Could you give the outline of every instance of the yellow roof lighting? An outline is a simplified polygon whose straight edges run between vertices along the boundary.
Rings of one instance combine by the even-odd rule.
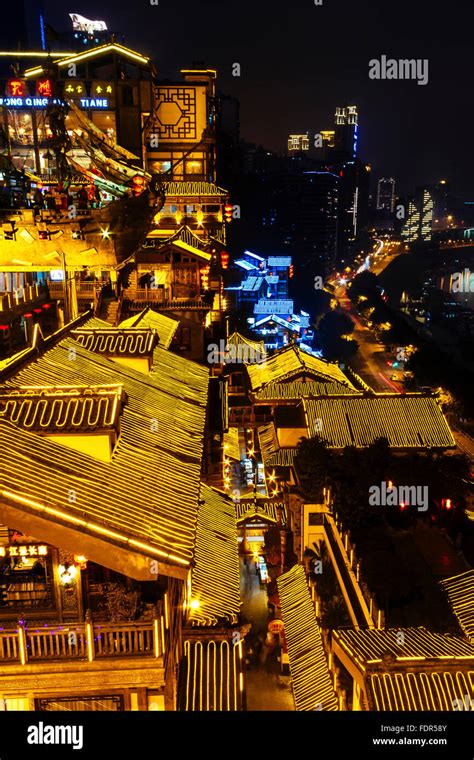
[[[150,59],[128,48],[117,43],[108,43],[98,47],[80,52],[58,60],[53,61],[60,67],[69,66],[70,64],[80,62],[108,52],[118,52],[140,63],[146,64],[149,63]],[[41,67],[36,67],[25,71],[25,76],[28,77],[43,73],[44,69]]]

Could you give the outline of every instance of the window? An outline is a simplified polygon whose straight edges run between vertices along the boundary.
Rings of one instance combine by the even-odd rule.
[[[6,556],[0,556],[0,609],[54,608],[54,597],[52,587],[52,564],[49,549],[44,545],[25,545],[20,543],[2,547],[2,553]]]
[[[170,160],[163,160],[159,161],[153,161],[151,164],[151,168],[153,172],[159,173],[163,173],[171,170],[172,164]]]
[[[189,160],[185,162],[185,170],[186,174],[203,174],[203,162],[200,160]]]

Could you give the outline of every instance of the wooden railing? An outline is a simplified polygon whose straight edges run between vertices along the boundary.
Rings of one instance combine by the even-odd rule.
[[[86,659],[90,661],[101,658],[140,656],[159,657],[165,654],[165,626],[163,616],[156,614],[152,621],[133,623],[109,623],[95,624],[89,619],[84,623],[75,625],[53,626],[45,626],[38,629],[19,624],[17,629],[13,630],[0,631],[0,662],[15,661],[25,664],[33,662],[61,659]]]
[[[153,640],[153,627],[150,623],[149,627],[142,626],[139,627],[133,624],[123,624],[119,627],[97,626],[95,640],[96,657],[103,657],[119,655],[130,655],[153,654],[154,641]]]
[[[145,303],[159,303],[159,310],[169,310],[196,309],[211,308],[203,300],[200,296],[192,298],[180,297],[170,298],[169,289],[145,288],[146,289],[129,288],[122,290],[121,296],[123,300],[132,302]]]
[[[9,631],[0,633],[0,660],[20,659],[19,658],[18,633]]]
[[[235,425],[236,424],[249,424],[258,425],[273,421],[273,417],[271,413],[265,413],[257,414],[249,407],[229,407],[229,424]]]
[[[0,312],[6,312],[18,306],[25,305],[36,300],[43,295],[47,295],[47,291],[45,287],[40,284],[34,284],[32,285],[27,285],[19,289],[15,292],[0,294]]]
[[[151,301],[156,302],[169,300],[170,290],[169,288],[135,288],[127,288],[122,291],[122,297],[127,300],[136,301]]]

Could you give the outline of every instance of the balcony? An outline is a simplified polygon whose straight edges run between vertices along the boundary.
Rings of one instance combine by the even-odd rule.
[[[127,301],[142,308],[148,305],[155,305],[160,311],[187,310],[209,310],[211,307],[199,296],[192,298],[171,298],[170,288],[148,288],[146,287],[142,289],[136,288],[129,288],[122,290],[121,297],[123,301]]]
[[[122,657],[142,657],[161,658],[165,652],[164,623],[161,616],[156,616],[152,621],[137,623],[106,623],[96,624],[90,621],[80,624],[57,625],[37,627],[33,624],[29,627],[19,625],[17,629],[0,631],[0,671],[6,663],[24,666],[33,663],[55,660],[86,660],[90,662],[97,659]]]
[[[120,709],[132,709],[130,700],[137,699],[137,690],[141,693],[141,706],[134,709],[174,709],[174,696],[165,693],[170,678],[168,656],[173,651],[168,643],[169,632],[166,628],[164,618],[157,614],[153,620],[134,623],[106,623],[96,624],[89,620],[84,623],[36,627],[33,623],[29,628],[19,625],[17,629],[0,631],[0,709],[27,710],[40,709],[41,700],[54,699],[59,705],[96,700],[120,699],[126,705]],[[149,707],[150,701],[160,701],[160,706]],[[62,706],[52,709],[67,709]],[[93,707],[80,709],[99,709]]]
[[[229,425],[234,426],[241,426],[245,425],[250,426],[258,426],[273,421],[273,417],[271,413],[259,413],[250,407],[229,407]]]

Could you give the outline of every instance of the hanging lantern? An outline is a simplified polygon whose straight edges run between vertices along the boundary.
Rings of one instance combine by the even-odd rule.
[[[222,269],[227,269],[228,267],[229,259],[229,255],[226,251],[222,251],[221,254],[221,263]]]
[[[231,204],[225,204],[224,211],[225,221],[229,224],[232,220],[232,214],[233,208]]]
[[[199,206],[199,207],[196,214],[196,218],[198,226],[202,226],[203,225],[204,217],[204,213],[201,206]]]

